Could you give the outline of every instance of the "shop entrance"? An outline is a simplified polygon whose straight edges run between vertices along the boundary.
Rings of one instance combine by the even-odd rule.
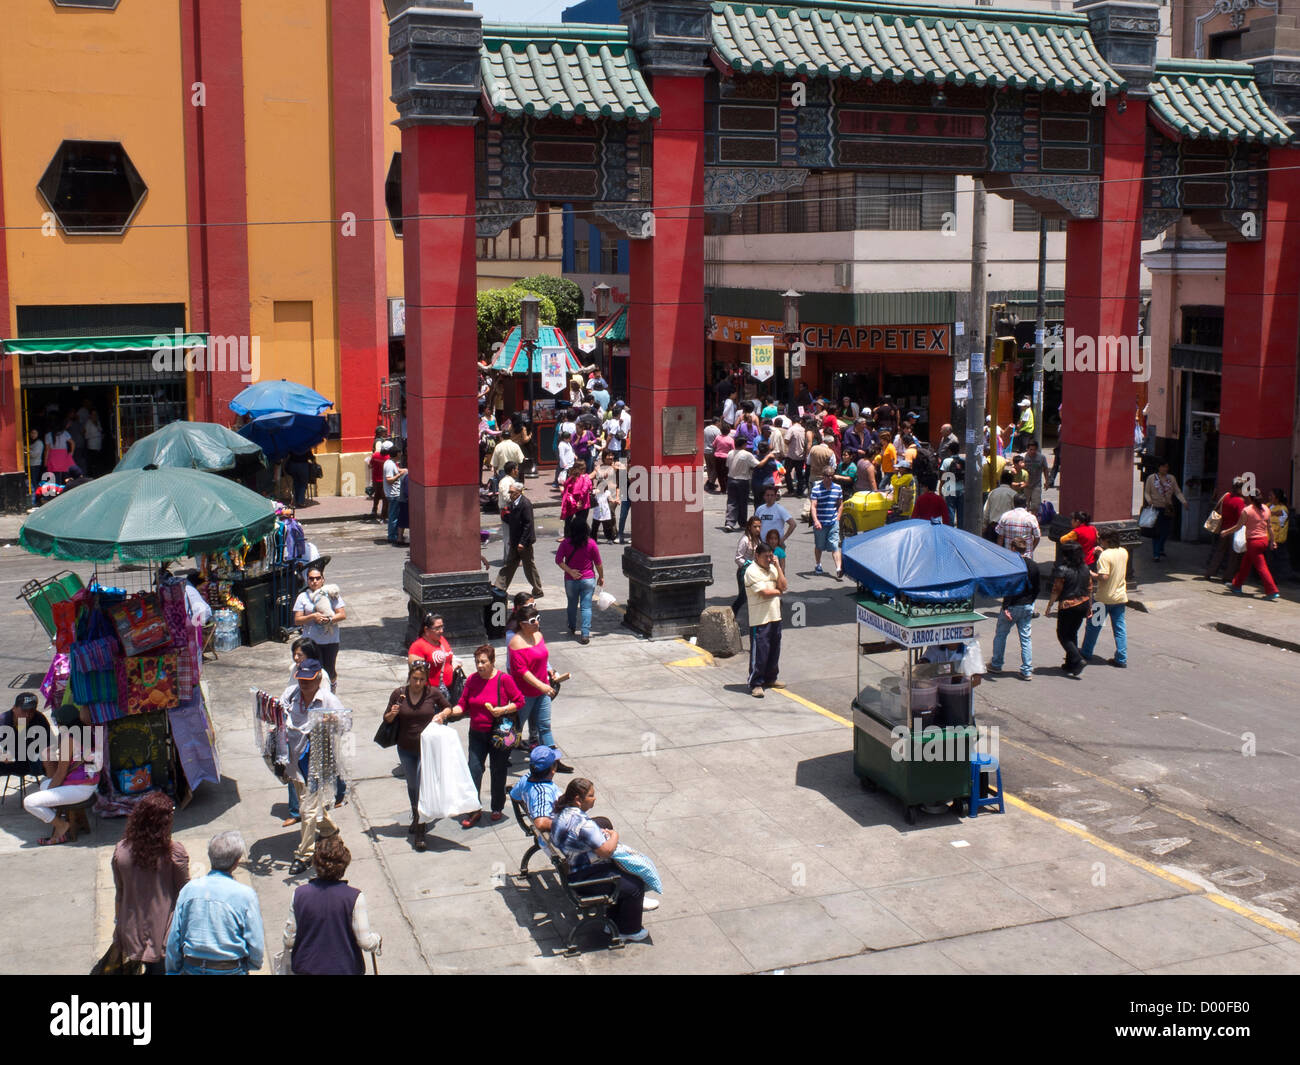
[[[1182,394],[1183,457],[1181,479],[1188,506],[1183,509],[1180,535],[1182,540],[1192,542],[1202,538],[1204,521],[1212,511],[1217,498],[1215,490],[1218,472],[1221,377],[1214,374],[1184,372]]]

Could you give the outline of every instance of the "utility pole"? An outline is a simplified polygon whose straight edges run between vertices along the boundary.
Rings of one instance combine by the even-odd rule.
[[[965,332],[965,347],[969,358],[968,371],[964,451],[966,456],[964,522],[965,530],[979,535],[982,531],[982,472],[979,457],[982,449],[985,405],[987,337],[987,310],[986,271],[987,251],[986,220],[986,192],[980,178],[975,178],[972,202],[971,289]],[[957,362],[959,367],[965,357],[959,351]]]
[[[1043,453],[1044,417],[1043,411],[1044,393],[1044,376],[1046,277],[1047,243],[1047,219],[1040,214],[1039,231],[1035,344],[1031,398],[1031,407],[1034,424],[1034,435],[1039,444],[1039,453]]]

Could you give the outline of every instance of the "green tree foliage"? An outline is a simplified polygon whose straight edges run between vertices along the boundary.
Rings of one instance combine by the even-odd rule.
[[[520,324],[520,301],[531,291],[516,284],[504,289],[482,290],[477,293],[477,327],[479,356],[486,356],[491,352],[493,344],[506,338],[509,331]],[[539,298],[539,320],[541,324],[557,325],[557,313],[555,303],[547,296],[537,291],[533,291]]]
[[[584,302],[583,292],[578,284],[566,278],[544,275],[538,275],[516,282],[516,286],[521,287],[542,296],[549,297],[555,306],[557,317],[555,323],[562,331],[569,333],[573,331],[577,318],[582,314]]]

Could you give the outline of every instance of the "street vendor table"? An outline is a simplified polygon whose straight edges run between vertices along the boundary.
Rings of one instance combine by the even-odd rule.
[[[964,602],[951,609],[929,605],[921,613],[866,597],[857,600],[858,644],[883,638],[890,646],[905,651],[902,670],[890,670],[868,653],[858,653],[858,694],[851,705],[854,730],[854,772],[869,790],[880,788],[896,796],[904,805],[906,822],[915,823],[918,806],[950,803],[958,814],[970,794],[970,762],[976,750],[977,734],[970,711],[969,679],[964,689],[949,664],[918,663],[921,651],[928,646],[956,643],[974,638],[975,624],[987,619]],[[965,691],[963,702],[966,710],[955,718],[935,709],[938,685],[948,684]]]

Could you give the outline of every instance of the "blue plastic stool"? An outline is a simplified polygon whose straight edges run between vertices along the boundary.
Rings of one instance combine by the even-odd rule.
[[[1002,777],[999,761],[995,756],[974,752],[970,761],[971,775],[969,806],[969,817],[975,818],[980,808],[997,806],[999,813],[1005,814],[1005,804]],[[981,798],[981,778],[984,772],[990,772],[996,774],[996,793],[986,798]]]

